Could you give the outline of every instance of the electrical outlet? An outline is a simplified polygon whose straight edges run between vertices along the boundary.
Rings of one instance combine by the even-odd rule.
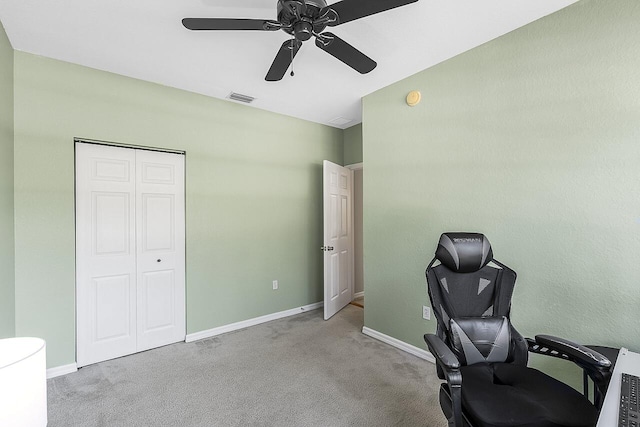
[[[431,311],[429,306],[423,306],[422,315],[423,319],[426,320],[430,320],[431,316]]]
[[[273,286],[273,290],[277,290],[279,285],[278,284],[278,280],[274,280],[272,284]]]

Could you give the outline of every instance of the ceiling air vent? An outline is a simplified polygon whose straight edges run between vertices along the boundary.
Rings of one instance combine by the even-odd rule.
[[[249,104],[253,102],[256,98],[250,96],[232,92],[228,97],[229,99]]]
[[[338,117],[330,121],[329,122],[329,123],[337,126],[343,126],[347,124],[353,122],[351,121],[353,120],[342,117]]]

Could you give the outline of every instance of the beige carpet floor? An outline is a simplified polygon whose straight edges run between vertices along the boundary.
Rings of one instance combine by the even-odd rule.
[[[320,426],[324,427],[355,426],[416,426],[445,427],[446,423],[438,405],[437,392],[439,385],[434,365],[362,334],[363,309],[350,305],[328,321],[324,321],[320,309],[192,343],[180,343],[85,367],[74,373],[48,380],[49,427],[101,426]]]

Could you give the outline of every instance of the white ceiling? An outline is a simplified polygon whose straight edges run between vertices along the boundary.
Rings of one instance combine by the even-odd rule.
[[[264,78],[280,46],[289,36],[282,31],[272,32],[249,31],[222,32],[188,31],[181,25],[183,17],[219,17],[276,19],[276,0],[65,0],[54,1],[34,0],[0,0],[0,18],[14,49],[53,58],[218,98],[226,98],[232,91],[256,97],[254,107],[340,128],[349,127],[361,121],[361,98],[366,95],[576,2],[578,0],[425,0],[328,29],[378,62],[378,67],[369,74],[361,75],[316,47],[313,40],[306,42],[295,58],[295,77],[286,76],[281,82],[266,82]],[[346,124],[331,123],[338,118],[349,120]]]

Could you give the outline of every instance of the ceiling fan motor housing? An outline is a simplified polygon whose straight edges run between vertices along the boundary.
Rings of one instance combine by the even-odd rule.
[[[310,39],[313,33],[319,33],[326,28],[326,24],[314,24],[314,22],[320,15],[320,10],[326,6],[326,0],[280,0],[277,4],[277,16],[278,20],[283,26],[284,31],[294,36],[297,40],[306,41]]]
[[[311,22],[305,18],[303,18],[294,25],[294,30],[295,38],[302,41],[305,41],[311,38],[313,30],[313,26]]]

